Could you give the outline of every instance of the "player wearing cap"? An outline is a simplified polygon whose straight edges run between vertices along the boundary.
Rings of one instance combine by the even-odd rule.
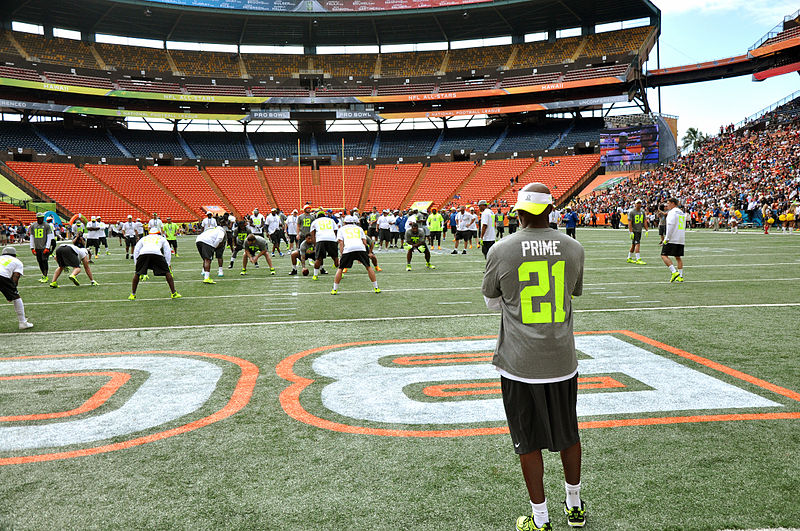
[[[133,220],[132,215],[128,215],[126,222],[122,224],[122,231],[125,239],[126,255],[126,259],[132,258],[132,254],[137,241],[136,233],[136,226]]]
[[[216,256],[218,263],[218,276],[223,276],[222,264],[225,245],[227,240],[225,230],[221,227],[213,227],[197,236],[196,241],[196,246],[200,255],[203,260],[203,283],[210,284],[216,284],[210,277],[211,259]]]
[[[443,231],[444,219],[442,215],[438,212],[436,208],[432,208],[431,213],[428,217],[427,222],[430,231],[429,242],[432,248],[435,244],[439,250],[441,249],[442,231]]]
[[[406,257],[407,261],[406,270],[411,272],[411,262],[414,250],[424,253],[427,268],[432,269],[436,269],[436,267],[430,263],[430,259],[431,255],[425,234],[419,227],[418,221],[414,220],[405,234],[405,247],[407,251]]]
[[[302,214],[298,216],[298,242],[302,243],[305,239],[306,235],[310,234],[312,222],[317,218],[312,212],[310,204],[305,204]]]
[[[265,224],[265,217],[259,212],[258,208],[254,208],[253,213],[250,219],[251,231],[252,233],[262,237]]]
[[[646,213],[642,207],[642,199],[637,199],[633,207],[628,213],[628,227],[631,241],[631,245],[628,254],[627,263],[633,263],[643,265],[647,263],[640,258],[640,247],[642,236],[642,229],[646,232],[649,230],[649,223],[647,219]]]
[[[377,222],[379,233],[379,247],[381,248],[388,249],[391,241],[391,225],[395,221],[389,211],[385,209],[382,214],[378,217]]]
[[[482,289],[488,308],[501,311],[501,324],[492,364],[500,371],[502,394],[512,440],[520,461],[532,508],[532,515],[518,517],[515,529],[524,531],[550,529],[543,479],[542,449],[560,453],[564,470],[566,495],[564,510],[570,527],[582,527],[586,522],[585,505],[580,497],[581,449],[576,410],[578,366],[573,333],[572,296],[581,296],[583,284],[584,249],[577,241],[549,227],[548,216],[553,206],[549,189],[541,183],[531,183],[519,192],[515,209],[518,213],[522,229],[498,242],[489,250]]]
[[[686,217],[684,213],[678,206],[678,200],[674,198],[667,199],[666,231],[662,248],[661,253],[662,260],[669,269],[671,273],[670,282],[683,282],[683,260],[685,240]],[[677,265],[677,269],[673,263],[670,256],[675,258]]]
[[[33,324],[28,321],[25,315],[24,305],[18,290],[18,282],[23,273],[24,268],[23,264],[17,257],[16,249],[11,246],[5,247],[0,255],[0,292],[4,295],[7,300],[13,304],[18,317],[18,325],[20,330],[32,328]]]
[[[300,242],[298,239],[298,211],[295,209],[286,219],[286,232],[288,236],[289,240],[289,251],[293,251],[299,246]]]
[[[40,212],[36,214],[36,221],[29,226],[29,231],[30,247],[32,254],[36,256],[37,262],[42,275],[39,282],[44,283],[48,282],[49,266],[49,256],[55,246],[54,232],[51,225],[45,222],[44,217],[44,213]]]
[[[370,263],[367,251],[367,237],[362,228],[351,218],[349,218],[338,232],[337,238],[339,251],[341,254],[341,260],[337,266],[333,284],[332,295],[337,295],[340,281],[341,281],[343,270],[351,267],[355,261],[361,262],[366,269],[375,293],[380,293],[375,272]]]
[[[311,229],[312,240],[315,245],[315,252],[314,273],[311,280],[317,280],[320,273],[320,269],[326,257],[331,257],[336,267],[339,268],[339,262],[337,240],[334,220],[321,214],[312,224]]]
[[[90,261],[91,259],[91,250],[94,249],[94,256],[98,257],[99,253],[100,239],[101,235],[105,236],[104,229],[97,220],[96,216],[92,216],[86,226],[86,244],[87,248],[90,252]]]
[[[77,236],[71,243],[65,244],[61,244],[56,250],[55,255],[58,266],[54,274],[50,287],[55,288],[59,287],[57,281],[63,270],[67,268],[71,268],[73,273],[67,277],[77,286],[81,285],[76,277],[81,271],[81,264],[90,280],[92,286],[98,285],[93,276],[89,263],[88,252],[85,248],[85,241],[83,236]]]
[[[203,232],[207,231],[216,227],[217,227],[217,221],[213,216],[213,212],[207,212],[206,218],[201,221],[201,228]]]
[[[280,249],[282,220],[278,214],[277,209],[273,208],[268,216],[266,216],[265,221],[270,242],[272,243],[272,256],[275,256],[275,252],[278,252],[279,256],[283,256],[283,255]]]
[[[171,249],[171,253],[175,253],[175,257],[179,257],[178,252],[178,243],[177,238],[179,230],[179,226],[177,223],[173,223],[171,217],[167,217],[166,220],[167,222],[163,225],[162,233]]]
[[[250,234],[244,241],[244,252],[241,275],[247,275],[246,269],[248,261],[256,265],[259,258],[263,256],[266,258],[270,271],[270,275],[276,275],[276,272],[268,252],[268,241],[261,236]]]
[[[137,218],[135,223],[134,223],[136,230],[136,237],[137,243],[139,239],[141,239],[144,235],[144,226],[141,220],[141,218]]]
[[[468,228],[469,232],[467,243],[469,244],[469,248],[471,249],[473,245],[473,240],[476,242],[475,245],[480,247],[480,242],[478,242],[478,224],[480,220],[480,216],[476,214],[474,206],[469,208],[469,213],[472,217]]]
[[[152,212],[152,218],[148,222],[148,231],[152,229],[158,229],[159,234],[163,233],[163,223],[161,219],[159,219],[157,212]]]
[[[170,266],[172,255],[171,250],[166,238],[161,235],[160,230],[156,225],[149,229],[149,234],[137,242],[134,252],[135,270],[132,281],[132,289],[128,299],[136,300],[136,293],[140,280],[147,280],[149,271],[153,272],[154,276],[164,276],[169,287],[172,299],[181,298],[181,296],[176,290]]]
[[[484,257],[486,257],[489,250],[494,244],[496,240],[496,227],[495,229],[496,218],[494,213],[485,200],[481,200],[479,203],[479,207],[481,214],[481,224],[479,240],[478,240]]]

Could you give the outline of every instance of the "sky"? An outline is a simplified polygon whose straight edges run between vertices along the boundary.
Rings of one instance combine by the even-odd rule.
[[[653,0],[662,12],[662,32],[660,40],[660,59],[662,68],[701,62],[744,54],[748,49],[788,16],[800,9],[800,1],[791,0]],[[720,126],[738,122],[800,89],[800,75],[792,73],[755,83],[750,76],[671,87],[661,88],[661,112],[678,116],[679,142],[689,127],[695,127],[707,134],[718,134]],[[658,97],[655,88],[648,91],[648,99],[652,108],[658,111]],[[649,69],[656,69],[656,49],[650,55]]]

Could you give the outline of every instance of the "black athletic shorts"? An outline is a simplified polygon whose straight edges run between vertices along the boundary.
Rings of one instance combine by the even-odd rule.
[[[99,240],[100,245],[107,247],[107,238],[105,237],[100,237]]]
[[[366,251],[355,251],[342,254],[339,266],[340,269],[351,268],[355,261],[361,262],[365,268],[371,267],[369,261],[369,257]]]
[[[377,227],[373,226],[369,226],[367,233],[368,236],[376,240],[378,235],[378,231]]]
[[[666,232],[666,226],[664,225],[660,225],[658,228],[658,232],[659,236],[665,236]]]
[[[318,241],[315,245],[314,256],[319,260],[323,260],[327,257],[334,259],[338,258],[338,243],[330,241]]]
[[[382,242],[384,241],[389,242],[391,239],[391,233],[390,229],[380,229],[380,241]]]
[[[126,236],[125,238],[126,246],[131,245],[129,246],[135,247],[137,240],[136,236]]]
[[[154,276],[165,276],[169,271],[169,266],[166,261],[165,257],[160,254],[140,254],[135,265],[135,273],[138,275],[145,275],[152,269]]]
[[[684,244],[679,244],[667,243],[662,246],[661,255],[666,256],[680,257],[684,256]]]
[[[56,249],[56,261],[58,266],[64,268],[70,267],[71,268],[80,267],[80,260],[77,253],[71,247],[61,246]]]
[[[290,243],[294,243],[298,241],[297,239],[297,235],[295,234],[289,234],[289,241]]]
[[[578,383],[576,375],[570,379],[560,382],[544,384],[528,384],[501,377],[502,395],[510,432],[516,453],[521,455],[546,448],[554,453],[567,449],[580,441],[576,409]]]
[[[485,257],[486,257],[490,249],[494,244],[495,242],[494,240],[490,241],[483,240],[481,249],[484,256]]]
[[[99,247],[100,243],[99,239],[92,238],[94,239],[87,239],[86,242],[86,247],[88,248],[95,247]]]
[[[269,239],[272,243],[273,245],[278,246],[282,238],[281,237],[281,231],[276,230],[276,231],[269,235]]]
[[[455,237],[456,241],[465,241],[469,239],[471,235],[471,231],[458,231],[455,233]]]
[[[642,235],[642,231],[632,231],[633,237],[631,241],[633,245],[637,245],[641,244]]]
[[[9,302],[14,300],[20,298],[17,288],[14,282],[9,278],[0,275],[0,293],[2,293]]]
[[[168,239],[167,241],[170,247],[176,250],[177,250],[178,244],[177,240],[170,240]]]
[[[225,246],[221,245],[215,249],[215,248],[210,245],[203,242],[196,242],[197,248],[203,260],[211,260],[215,256],[218,258],[222,258],[224,253],[224,247]]]

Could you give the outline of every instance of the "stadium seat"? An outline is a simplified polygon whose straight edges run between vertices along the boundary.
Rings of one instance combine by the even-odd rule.
[[[521,176],[535,161],[534,159],[509,159],[505,160],[488,160],[483,163],[480,168],[459,192],[458,204],[474,204],[481,200],[486,200],[490,202],[503,190],[510,185],[510,179]]]
[[[252,213],[255,207],[266,214],[273,205],[265,192],[257,172],[251,165],[247,167],[207,167],[205,170],[220,190],[241,216]]]
[[[204,217],[206,211],[203,207],[216,206],[224,209],[225,203],[208,184],[195,166],[148,166],[147,171],[157,179],[179,199],[189,206],[198,217]]]
[[[187,210],[159,187],[150,176],[136,166],[96,165],[85,165],[85,169],[115,191],[147,213],[157,212],[162,219],[170,217],[176,222],[196,221],[195,214]]]
[[[36,214],[31,211],[12,204],[0,201],[0,224],[13,224],[22,223],[27,225],[36,221]]]
[[[385,208],[396,209],[406,206],[401,204],[406,195],[422,169],[422,164],[385,164],[375,166],[373,178],[365,208],[369,210],[376,206],[380,211]]]
[[[464,162],[432,163],[409,202],[422,201],[432,201],[434,207],[441,208],[445,202],[464,181],[476,166],[475,162],[466,161]],[[405,208],[409,205],[401,205]]]
[[[33,186],[74,214],[81,213],[88,216],[93,215],[101,215],[107,222],[124,220],[129,214],[140,218],[144,213],[109,191],[86,173],[71,164],[51,163],[40,163],[9,161],[7,165]]]

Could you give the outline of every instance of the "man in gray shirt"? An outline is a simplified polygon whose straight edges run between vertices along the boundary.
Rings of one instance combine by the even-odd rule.
[[[482,292],[489,308],[501,310],[501,323],[493,363],[501,375],[502,394],[512,440],[520,461],[531,502],[532,515],[518,517],[517,530],[545,530],[550,528],[543,482],[542,448],[560,452],[565,476],[566,499],[564,509],[570,527],[582,527],[585,523],[585,506],[580,497],[581,448],[576,413],[578,364],[574,345],[571,297],[581,295],[583,282],[584,249],[577,241],[549,227],[548,217],[553,207],[549,189],[541,183],[531,183],[519,192],[515,207],[522,230],[496,243],[488,253]]]
[[[643,228],[645,232],[649,230],[649,225],[645,211],[642,207],[642,199],[637,199],[633,208],[628,213],[628,226],[631,242],[627,260],[628,263],[633,263],[643,265],[647,263],[641,259],[640,252],[640,247]]]
[[[304,207],[303,212],[297,219],[297,237],[299,242],[304,241],[307,234],[310,234],[311,230],[311,225],[316,218],[311,212],[311,206],[307,203]]]

